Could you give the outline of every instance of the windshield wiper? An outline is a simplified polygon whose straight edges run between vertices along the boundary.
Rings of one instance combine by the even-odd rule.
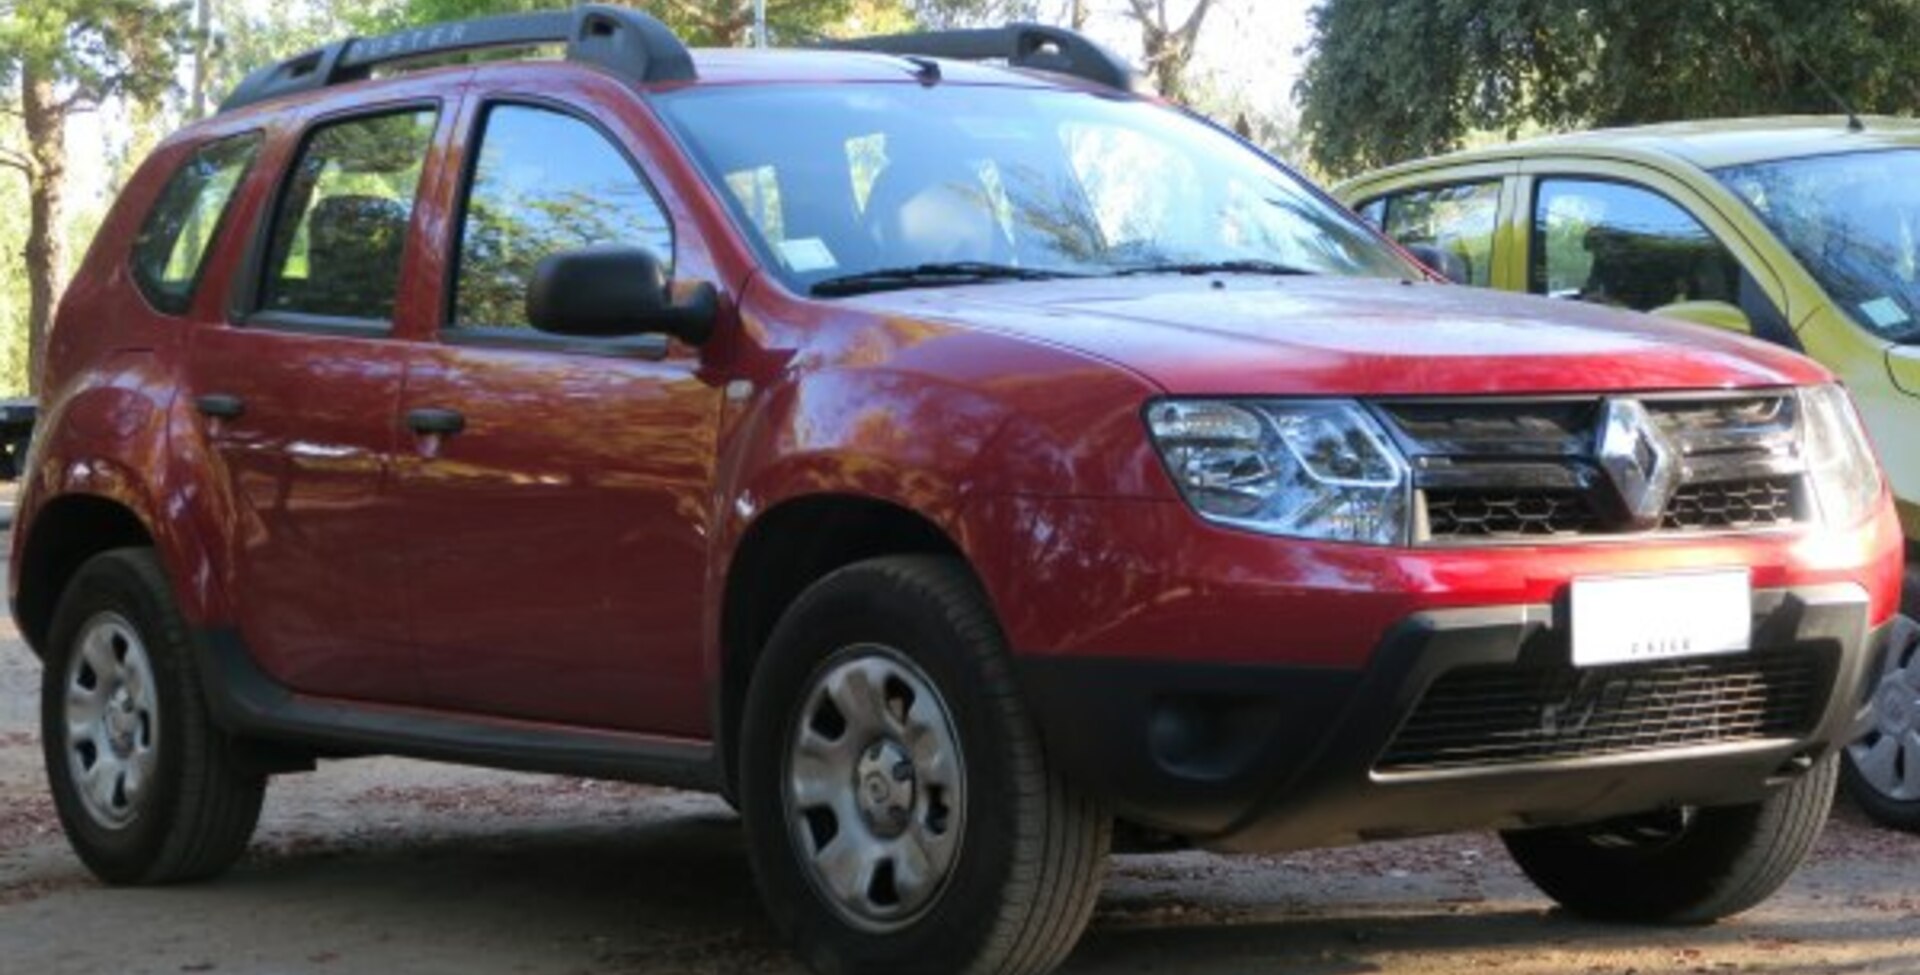
[[[1082,276],[1065,272],[976,261],[955,261],[876,269],[822,280],[813,284],[809,291],[815,296],[836,297],[891,290],[998,281],[1037,281]]]
[[[1172,262],[1124,267],[1110,272],[1115,276],[1126,276],[1160,274],[1197,275],[1216,274],[1254,274],[1280,276],[1311,275],[1313,271],[1277,262],[1259,259],[1234,259],[1213,261]]]

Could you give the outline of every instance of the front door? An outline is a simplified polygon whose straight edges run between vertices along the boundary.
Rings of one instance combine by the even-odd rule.
[[[396,511],[387,490],[404,365],[403,344],[391,334],[414,206],[439,114],[431,107],[400,107],[326,122],[307,133],[272,205],[266,236],[234,320],[200,327],[192,338],[187,392],[219,470],[235,524],[223,527],[239,634],[257,662],[278,681],[301,692],[361,700],[400,702],[418,700],[419,685],[406,644],[398,552],[390,542]]]
[[[396,542],[406,553],[413,642],[435,704],[453,710],[597,727],[694,736],[705,734],[709,710],[700,652],[712,474],[722,391],[703,374],[697,351],[655,336],[601,340],[562,339],[531,330],[524,307],[526,287],[536,262],[552,253],[600,244],[642,245],[671,260],[675,243],[671,223],[633,159],[602,125],[550,105],[501,100],[484,103],[473,122],[480,139],[462,195],[449,307],[437,341],[417,349],[407,370],[396,486],[407,520]]]

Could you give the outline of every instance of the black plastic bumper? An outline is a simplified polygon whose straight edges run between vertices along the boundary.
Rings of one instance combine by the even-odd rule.
[[[1863,718],[1862,688],[1883,634],[1869,628],[1867,596],[1855,586],[1841,585],[1756,592],[1754,652],[1791,650],[1818,658],[1823,688],[1802,734],[1477,767],[1381,772],[1378,764],[1397,732],[1437,678],[1458,667],[1488,664],[1560,665],[1568,662],[1568,640],[1552,606],[1482,608],[1418,613],[1392,629],[1362,671],[1021,656],[1021,678],[1051,759],[1075,782],[1106,800],[1127,819],[1221,849],[1274,851],[1461,830],[1574,823],[1675,806],[1727,805],[1756,801],[1853,737]]]

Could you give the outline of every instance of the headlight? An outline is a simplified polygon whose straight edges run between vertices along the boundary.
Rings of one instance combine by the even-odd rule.
[[[1330,400],[1176,400],[1153,403],[1146,414],[1151,435],[1184,497],[1200,515],[1214,522],[1275,535],[1388,545],[1406,544],[1410,535],[1411,478],[1406,465],[1372,417],[1355,402]]]
[[[1882,495],[1882,481],[1874,454],[1848,394],[1838,384],[1801,389],[1800,399],[1805,416],[1803,425],[1808,472],[1825,522],[1834,527],[1850,527],[1870,516]]]

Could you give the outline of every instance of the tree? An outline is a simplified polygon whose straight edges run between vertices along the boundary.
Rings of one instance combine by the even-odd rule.
[[[1126,14],[1140,26],[1146,70],[1161,96],[1173,101],[1184,101],[1186,71],[1193,58],[1196,42],[1213,0],[1195,0],[1186,17],[1177,21],[1169,18],[1166,0],[1127,0]]]
[[[46,335],[65,276],[66,248],[64,243],[65,137],[68,119],[114,98],[158,99],[171,87],[178,44],[185,31],[184,8],[140,0],[17,0],[0,7],[0,79],[9,87],[7,111],[18,118],[25,145],[0,146],[0,166],[22,175],[27,185],[29,216],[24,251],[28,288],[28,372],[30,392],[37,394]]]
[[[1920,8],[1911,0],[1667,0],[1324,0],[1314,9],[1309,61],[1296,92],[1316,163],[1335,174],[1453,149],[1473,130],[1514,131],[1528,123],[1554,128],[1627,125],[1688,118],[1837,111],[1826,82],[1861,111],[1912,111],[1920,102]]]
[[[754,14],[754,0],[657,0],[647,3],[630,0],[615,0],[626,5],[638,7],[660,18],[693,46],[739,46],[749,43]],[[554,0],[403,0],[379,27],[393,27],[547,9],[564,9],[568,4]],[[825,34],[860,8],[875,5],[861,0],[765,0],[770,33],[777,38],[801,40]]]

